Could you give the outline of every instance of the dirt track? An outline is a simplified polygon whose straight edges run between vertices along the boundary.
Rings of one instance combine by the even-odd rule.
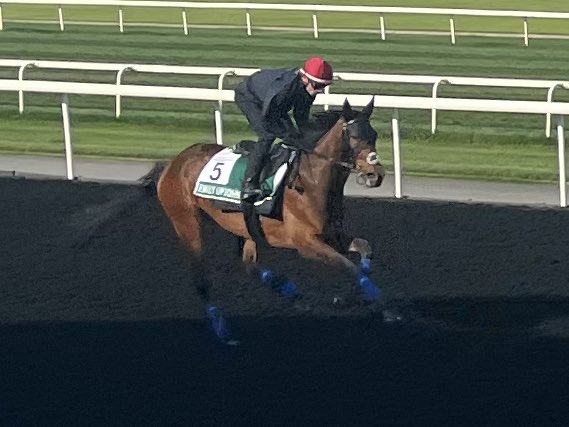
[[[185,254],[153,198],[143,197],[112,221],[93,228],[92,218],[100,218],[115,201],[140,194],[138,188],[116,185],[0,179],[0,274],[0,425],[94,424],[259,425],[565,425],[569,415],[569,211],[442,203],[353,199],[347,201],[347,220],[353,233],[368,239],[377,250],[373,276],[383,291],[383,304],[338,310],[329,303],[334,295],[349,293],[349,286],[334,279],[327,270],[300,259],[293,253],[276,251],[261,254],[264,264],[287,274],[298,283],[313,308],[309,313],[298,313],[289,302],[248,279],[234,256],[236,244],[232,237],[208,223],[209,257],[215,267],[213,297],[228,311],[242,346],[232,348],[218,344],[207,328],[202,307],[192,287]],[[404,315],[400,323],[385,323],[381,311],[394,308]]]

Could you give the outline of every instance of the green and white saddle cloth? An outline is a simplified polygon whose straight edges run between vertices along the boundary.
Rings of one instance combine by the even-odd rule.
[[[193,191],[194,195],[204,198],[218,200],[237,204],[241,204],[241,188],[247,165],[247,158],[240,154],[234,153],[231,148],[225,148],[213,156],[201,171]],[[279,167],[276,173],[266,178],[261,184],[261,188],[265,197],[255,203],[255,205],[260,205],[264,202],[273,198],[284,178],[289,164],[285,163]]]

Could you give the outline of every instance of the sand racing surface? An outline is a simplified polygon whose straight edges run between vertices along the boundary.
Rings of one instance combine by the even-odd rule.
[[[237,239],[206,220],[207,250],[215,302],[225,310],[240,346],[221,345],[208,328],[204,308],[191,283],[194,279],[183,249],[155,198],[136,186],[44,180],[1,178],[0,187],[0,425],[245,425],[249,426],[476,425],[567,425],[569,414],[569,211],[558,208],[530,208],[404,200],[346,199],[346,222],[351,232],[370,241],[376,252],[371,276],[382,289],[381,302],[338,307],[331,303],[334,296],[352,296],[355,288],[331,270],[301,259],[292,251],[269,250],[260,253],[262,264],[286,274],[299,285],[309,310],[303,310],[246,275],[236,254]],[[102,221],[118,200],[133,199],[129,208]]]

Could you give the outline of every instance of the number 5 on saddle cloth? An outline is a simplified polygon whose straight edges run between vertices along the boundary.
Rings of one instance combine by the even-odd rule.
[[[193,192],[196,196],[213,200],[215,207],[227,212],[242,212],[241,203],[241,189],[248,160],[247,155],[256,141],[246,141],[239,143],[231,148],[225,148],[213,156],[200,173]],[[290,187],[298,171],[298,151],[279,144],[275,144],[271,149],[268,159],[260,175],[260,181],[262,193],[254,204],[258,214],[277,219],[282,221],[282,201],[284,190],[285,177],[289,177],[287,181]]]

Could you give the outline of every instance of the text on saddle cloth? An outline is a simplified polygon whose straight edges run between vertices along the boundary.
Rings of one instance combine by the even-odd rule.
[[[247,164],[247,158],[235,152],[230,148],[225,148],[214,155],[201,171],[193,191],[193,194],[199,197],[241,204],[241,188],[245,173]],[[285,161],[277,170],[274,174],[266,178],[261,184],[262,188],[267,195],[265,199],[272,197],[278,189],[284,178],[288,169],[288,165]]]

